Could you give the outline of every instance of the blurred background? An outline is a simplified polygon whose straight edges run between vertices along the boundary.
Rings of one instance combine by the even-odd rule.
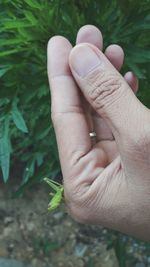
[[[109,0],[86,0],[82,1],[76,0],[0,0],[0,165],[1,169],[0,174],[0,267],[22,267],[26,266],[37,267],[75,267],[150,267],[150,244],[116,232],[96,226],[81,225],[73,221],[66,212],[64,206],[51,214],[46,212],[49,199],[49,188],[42,181],[45,176],[61,181],[61,173],[55,136],[50,116],[50,107],[51,103],[46,68],[46,53],[48,39],[54,35],[62,35],[69,39],[71,43],[75,45],[76,34],[80,27],[86,24],[93,24],[101,30],[104,38],[104,48],[113,43],[121,45],[125,53],[125,61],[121,73],[131,70],[138,76],[140,83],[140,90],[137,96],[150,109],[150,75],[149,71],[150,63],[150,0]]]

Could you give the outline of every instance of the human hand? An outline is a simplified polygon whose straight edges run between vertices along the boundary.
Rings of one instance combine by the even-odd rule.
[[[80,29],[77,38],[78,45],[73,48],[67,39],[60,37],[54,37],[49,41],[48,48],[48,72],[51,90],[52,100],[52,115],[58,146],[60,159],[64,181],[65,196],[66,204],[71,215],[77,220],[84,223],[100,224],[113,229],[137,236],[146,240],[150,240],[150,228],[149,224],[150,218],[150,117],[150,111],[139,102],[134,93],[137,89],[137,80],[132,73],[127,73],[124,78],[118,72],[123,62],[123,51],[117,46],[111,46],[107,48],[105,54],[100,51],[102,48],[102,37],[99,30],[92,26],[86,26]],[[95,144],[88,135],[92,131],[95,131],[97,135]],[[83,94],[87,100],[85,102]]]

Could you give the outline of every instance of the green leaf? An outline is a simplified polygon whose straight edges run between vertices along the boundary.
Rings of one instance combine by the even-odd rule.
[[[32,12],[28,11],[24,11],[24,13],[26,17],[28,20],[29,21],[33,24],[31,25],[36,25],[38,23],[37,19],[33,16]]]
[[[0,79],[3,75],[4,77],[4,75],[7,71],[11,69],[11,66],[4,66],[4,68],[3,66],[1,70],[0,68]]]
[[[42,6],[36,1],[34,0],[25,0],[25,1],[30,7],[38,9],[41,9]]]
[[[0,48],[2,46],[11,45],[15,45],[21,43],[21,38],[12,39],[8,38],[10,39],[0,39]]]
[[[13,49],[5,51],[0,51],[0,57],[3,57],[11,55],[19,52],[19,49]]]
[[[37,166],[39,166],[43,163],[44,153],[37,153],[36,156]]]
[[[15,105],[12,110],[11,112],[13,120],[17,128],[22,131],[22,132],[27,133],[28,131],[26,124],[23,117],[21,113],[17,107],[16,105]]]
[[[66,13],[63,13],[62,20],[63,18],[64,22],[70,26],[73,26],[72,23],[71,17]]]
[[[0,163],[2,171],[3,177],[4,182],[6,183],[9,177],[9,173],[10,157],[10,147],[9,132],[9,117],[7,117],[6,116],[5,121],[1,121],[0,126]]]
[[[23,177],[22,181],[21,186],[27,183],[30,177],[32,177],[34,172],[35,166],[35,158],[33,157],[29,162],[26,167],[24,171]]]
[[[35,35],[34,37],[33,33],[30,32],[26,29],[28,28],[19,28],[18,31],[21,37],[23,37],[23,42],[25,39],[26,44],[29,40],[30,41],[35,39]]]
[[[5,28],[6,30],[20,28],[29,27],[33,26],[25,19],[19,19],[21,20],[17,19],[19,20],[12,20],[5,22]]]

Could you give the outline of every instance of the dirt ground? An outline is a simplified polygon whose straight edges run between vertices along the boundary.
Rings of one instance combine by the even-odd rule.
[[[82,225],[72,220],[65,210],[64,206],[55,212],[51,213],[47,212],[47,207],[49,200],[49,187],[44,183],[39,184],[29,189],[20,198],[13,198],[13,193],[16,189],[16,181],[10,181],[6,186],[0,181],[0,257],[10,258],[20,260],[34,267],[119,267],[114,248],[107,248],[109,242],[106,240],[107,230],[101,227],[85,225]],[[142,256],[138,255],[140,261]]]

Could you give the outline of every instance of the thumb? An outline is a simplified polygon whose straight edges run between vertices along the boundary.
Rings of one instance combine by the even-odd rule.
[[[114,67],[109,61],[103,53],[96,47],[90,44],[84,43],[85,44],[80,44],[74,47],[70,53],[69,62],[72,73],[79,87],[88,101],[99,115],[105,119],[108,123],[114,135],[119,135],[123,137],[127,132],[128,134],[129,129],[135,131],[137,124],[137,120],[139,124],[139,117],[141,117],[141,109],[147,109],[140,102],[136,97],[129,86],[121,75]]]

